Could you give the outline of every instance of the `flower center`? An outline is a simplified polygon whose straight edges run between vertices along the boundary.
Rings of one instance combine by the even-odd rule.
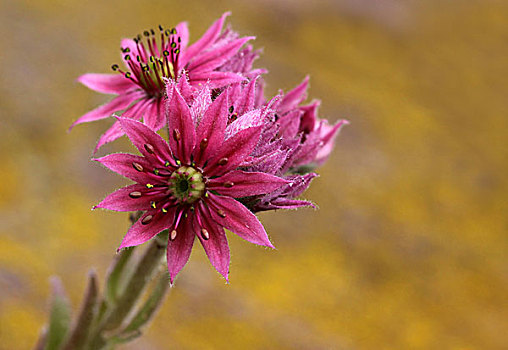
[[[173,196],[181,203],[193,203],[199,199],[204,194],[205,186],[201,172],[192,167],[186,166],[182,166],[172,173],[168,181],[168,186],[171,191]]]
[[[144,31],[143,36],[138,35],[133,39],[136,45],[136,52],[132,52],[130,48],[121,48],[124,60],[129,69],[124,71],[116,64],[112,65],[112,69],[119,72],[146,91],[148,95],[156,97],[162,97],[164,90],[164,79],[169,78],[176,79],[178,72],[178,61],[180,54],[181,40],[175,28],[165,30],[159,24],[160,38],[158,41],[156,33],[153,29]]]

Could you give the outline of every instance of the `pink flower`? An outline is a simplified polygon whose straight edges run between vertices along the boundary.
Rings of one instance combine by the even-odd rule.
[[[111,101],[85,114],[72,124],[71,128],[76,125],[106,118],[117,112],[124,111],[122,116],[127,118],[142,119],[151,129],[158,130],[167,122],[164,115],[164,103],[165,85],[167,80],[188,79],[189,84],[194,87],[207,83],[211,89],[221,88],[230,84],[242,81],[254,74],[262,72],[261,70],[252,70],[252,63],[259,55],[249,46],[240,50],[252,37],[242,37],[228,28],[221,34],[224,22],[229,13],[225,14],[215,22],[198,41],[188,47],[189,34],[186,22],[182,22],[172,29],[164,29],[159,25],[159,33],[153,30],[147,31],[133,39],[123,39],[121,45],[125,70],[116,64],[111,67],[120,74],[84,74],[77,80],[91,89],[102,93],[118,95]],[[111,128],[102,135],[97,145],[96,150],[106,143],[113,141],[125,133],[116,121]]]
[[[169,128],[171,135],[168,143],[145,124],[126,118],[117,118],[119,124],[142,155],[120,154],[111,154],[96,160],[110,169],[136,182],[132,185],[119,189],[108,196],[96,207],[119,211],[144,211],[143,215],[129,230],[120,245],[119,249],[144,243],[165,229],[170,231],[167,249],[167,260],[171,283],[188,260],[195,237],[199,239],[213,266],[227,281],[230,258],[228,244],[224,229],[230,230],[246,240],[255,244],[273,247],[262,225],[253,213],[236,199],[268,193],[285,185],[288,181],[276,176],[260,172],[247,172],[237,169],[243,164],[258,142],[262,126],[249,126],[228,131],[229,91],[224,92],[206,107],[196,124],[191,111],[178,89],[172,83],[168,111]]]
[[[320,103],[315,101],[308,105],[300,105],[305,100],[308,83],[308,77],[299,86],[285,94],[281,91],[279,95],[267,102],[263,99],[263,80],[259,77],[256,82],[252,81],[248,84],[235,84],[234,90],[240,96],[239,101],[248,101],[249,108],[269,108],[270,112],[266,117],[260,140],[253,151],[248,163],[243,166],[245,171],[256,171],[273,174],[286,179],[288,183],[275,191],[263,195],[259,195],[240,199],[253,212],[278,209],[294,209],[304,206],[310,206],[315,207],[313,203],[295,198],[301,195],[308,187],[317,174],[310,172],[316,167],[323,164],[329,156],[334,146],[334,140],[342,126],[349,123],[345,120],[340,120],[334,126],[329,125],[328,120],[317,118],[317,109]],[[242,102],[240,108],[246,105]]]

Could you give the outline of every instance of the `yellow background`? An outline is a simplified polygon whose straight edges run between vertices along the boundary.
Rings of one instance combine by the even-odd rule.
[[[257,35],[255,46],[265,51],[257,66],[269,68],[268,93],[294,87],[308,72],[311,76],[310,98],[322,98],[321,115],[333,121],[344,117],[351,121],[337,140],[336,149],[305,197],[316,202],[321,209],[268,213],[260,215],[277,250],[263,249],[230,235],[232,258],[229,285],[211,268],[199,244],[146,335],[124,349],[503,349],[508,343],[507,187],[508,183],[507,109],[508,3],[504,1],[266,1],[13,1],[0,2],[0,350],[30,349],[47,317],[48,278],[55,273],[63,279],[74,308],[78,308],[88,268],[95,267],[101,278],[128,226],[126,214],[90,210],[105,194],[129,182],[89,161],[92,148],[110,121],[81,125],[66,133],[71,122],[110,97],[87,90],[74,81],[85,72],[110,72],[111,63],[119,63],[119,40],[160,24],[170,26],[188,19],[193,42],[224,10],[234,11],[228,22],[243,35]],[[133,150],[125,139],[103,148],[100,153]]]

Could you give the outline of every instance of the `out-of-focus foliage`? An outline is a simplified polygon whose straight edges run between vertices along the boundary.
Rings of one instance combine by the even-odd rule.
[[[107,98],[79,86],[73,79],[85,72],[108,72],[111,64],[119,61],[119,40],[159,24],[170,25],[188,19],[194,40],[224,9],[234,11],[230,21],[240,33],[257,35],[256,46],[266,48],[259,65],[270,69],[268,90],[289,89],[311,73],[311,96],[323,98],[321,115],[333,120],[346,117],[352,122],[339,137],[336,150],[306,196],[320,205],[320,211],[307,210],[261,214],[277,251],[254,247],[231,235],[232,266],[229,286],[213,271],[201,249],[196,249],[147,335],[125,348],[130,349],[206,349],[232,348],[327,349],[501,349],[508,343],[507,266],[508,129],[507,80],[508,7],[505,1],[361,1],[161,1],[4,1],[0,5],[0,114],[0,350],[30,349],[48,314],[49,275],[60,274],[75,309],[79,304],[89,267],[95,266],[101,277],[129,224],[126,215],[88,210],[108,192],[128,182],[88,161],[95,142],[110,122],[79,126],[68,135],[65,131],[72,121]],[[132,150],[125,139],[106,147],[102,152]]]

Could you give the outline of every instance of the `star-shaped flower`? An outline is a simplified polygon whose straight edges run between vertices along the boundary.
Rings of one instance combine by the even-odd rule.
[[[110,169],[136,182],[132,185],[119,189],[108,196],[96,207],[119,211],[144,211],[143,215],[128,231],[121,244],[119,249],[144,243],[165,229],[170,231],[167,249],[167,259],[171,282],[188,261],[195,237],[199,239],[212,264],[227,281],[230,258],[228,244],[224,229],[228,229],[246,240],[255,244],[272,247],[265,230],[255,215],[236,199],[269,193],[285,185],[287,181],[277,176],[260,172],[247,172],[237,169],[243,164],[258,142],[263,125],[246,126],[228,130],[229,106],[228,89],[220,95],[204,111],[197,125],[185,100],[173,83],[168,111],[169,128],[171,135],[168,142],[147,126],[135,120],[118,117],[118,122],[129,138],[142,155],[120,154],[111,154],[96,160]]]
[[[195,87],[206,84],[213,90],[241,81],[263,70],[252,70],[252,64],[259,54],[249,46],[242,48],[252,37],[241,37],[229,28],[222,32],[224,22],[229,13],[224,13],[205,33],[198,41],[188,47],[189,35],[187,23],[183,22],[171,29],[164,29],[161,25],[158,31],[151,29],[133,39],[125,39],[121,41],[122,58],[125,69],[116,64],[111,67],[118,74],[84,74],[77,80],[91,89],[102,93],[118,95],[111,101],[85,114],[72,124],[71,128],[75,125],[107,118],[116,112],[123,111],[123,117],[138,119],[143,118],[145,123],[154,130],[158,130],[166,124],[164,109],[165,83],[169,80],[186,79],[191,86]],[[106,143],[113,141],[125,133],[117,122],[100,137],[96,150]]]

